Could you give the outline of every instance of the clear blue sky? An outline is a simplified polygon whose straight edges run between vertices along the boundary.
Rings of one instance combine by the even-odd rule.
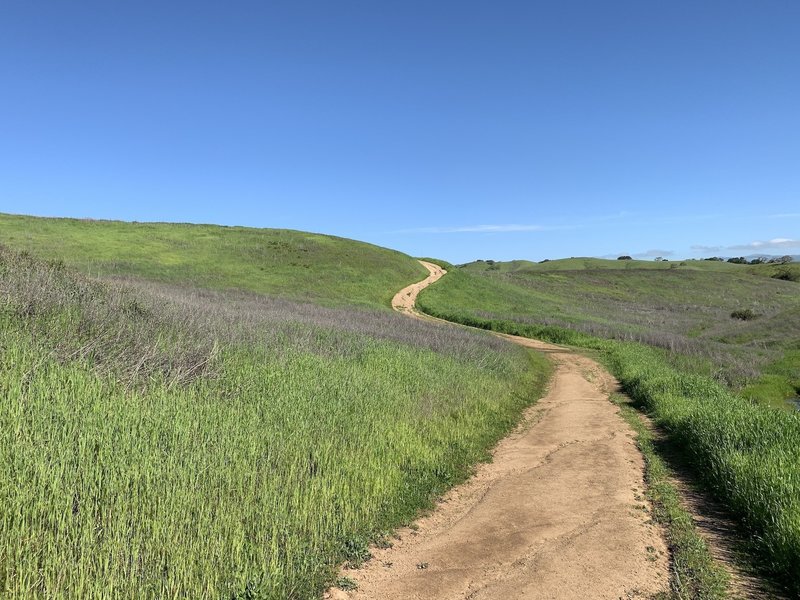
[[[552,258],[584,255],[659,254],[679,257],[800,252],[800,1],[725,1],[393,2],[251,2],[55,1],[6,0],[0,26],[0,211],[38,215],[195,222],[293,228],[358,238],[409,252],[462,262],[476,258]]]

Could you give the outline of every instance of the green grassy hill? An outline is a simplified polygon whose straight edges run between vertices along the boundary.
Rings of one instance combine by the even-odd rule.
[[[779,386],[751,387],[750,392],[777,403],[795,394],[795,388],[800,386],[800,344],[797,334],[800,329],[800,284],[771,277],[780,267],[770,265],[749,266],[707,261],[688,262],[686,267],[670,268],[668,263],[590,259],[567,259],[545,263],[513,262],[488,264],[484,262],[472,263],[456,269],[439,285],[424,291],[420,299],[421,306],[436,312],[448,311],[474,317],[558,326],[608,338],[643,342],[675,351],[692,359],[696,368],[708,374],[713,373],[738,389],[758,381],[761,375],[775,375],[777,370],[786,375],[789,382]]]
[[[575,257],[563,259],[549,260],[537,262],[523,260],[503,261],[480,260],[460,266],[466,270],[472,272],[538,272],[561,271],[599,270],[667,270],[671,269],[709,271],[732,272],[744,270],[747,266],[718,261],[693,260],[681,261],[625,260],[615,260],[586,257]]]
[[[411,319],[385,309],[389,298],[404,284],[423,278],[425,270],[407,256],[358,242],[296,232],[163,224],[147,225],[2,216],[0,238],[19,251],[0,244],[0,594],[4,598],[243,598],[254,599],[319,598],[344,561],[358,563],[368,555],[368,544],[409,521],[442,492],[465,477],[541,393],[550,367],[543,357],[483,334]]]
[[[770,265],[751,266],[717,263],[704,264],[698,268],[599,268],[593,259],[570,259],[533,266],[529,263],[475,263],[454,269],[419,296],[418,306],[429,314],[468,325],[586,348],[598,354],[638,406],[649,413],[671,443],[682,450],[698,475],[748,530],[761,567],[782,582],[793,597],[800,595],[800,415],[785,404],[786,398],[800,393],[800,283],[770,277]]]
[[[92,275],[133,277],[221,289],[234,288],[329,304],[338,303],[388,306],[393,294],[404,286],[425,276],[426,272],[415,260],[401,253],[354,240],[289,230],[183,224],[147,223],[42,218],[0,214],[0,243],[15,249],[26,250],[43,258],[57,259]]]

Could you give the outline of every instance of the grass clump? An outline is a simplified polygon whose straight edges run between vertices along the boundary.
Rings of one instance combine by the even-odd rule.
[[[197,327],[190,322],[189,314],[165,310],[152,301],[123,286],[105,284],[82,277],[77,277],[60,261],[45,261],[37,259],[25,252],[19,253],[0,245],[0,317],[8,327],[21,328],[51,354],[62,361],[81,360],[91,362],[96,370],[103,373],[113,372],[117,378],[128,384],[157,376],[166,385],[179,384],[210,373],[217,349],[212,339],[197,336]]]
[[[741,390],[740,395],[745,398],[765,400],[773,406],[786,408],[785,398],[795,398],[795,401],[800,400],[800,350],[795,349],[787,351],[781,359],[767,366],[761,376],[752,382],[748,386]]]
[[[402,318],[389,312],[319,307],[244,293],[200,290],[159,284],[110,285],[77,275],[66,268],[5,250],[0,256],[0,396],[0,594],[5,598],[102,597],[115,598],[313,598],[334,580],[340,563],[361,559],[369,541],[408,521],[445,489],[466,477],[499,438],[509,431],[543,386],[547,370],[545,359],[485,336]],[[204,366],[185,375],[199,356]]]
[[[740,320],[745,321],[756,319],[759,315],[752,310],[748,308],[749,309],[741,309],[735,310],[731,312],[731,318]]]
[[[354,591],[358,589],[358,583],[351,578],[345,577],[339,577],[336,581],[336,587],[344,591]]]

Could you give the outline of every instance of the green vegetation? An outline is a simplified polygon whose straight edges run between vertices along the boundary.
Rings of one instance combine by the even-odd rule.
[[[616,395],[613,400],[620,406],[622,415],[636,433],[637,445],[645,460],[645,479],[647,486],[646,493],[654,506],[654,519],[665,526],[672,559],[671,589],[675,598],[687,598],[708,600],[728,598],[728,576],[724,569],[713,561],[707,544],[694,527],[692,516],[683,506],[678,492],[672,482],[675,475],[656,450],[652,432],[642,421],[642,417],[631,405],[631,400],[624,396]]]
[[[288,230],[184,224],[147,223],[41,218],[0,214],[0,243],[16,249],[30,251],[41,257],[55,259],[95,276],[133,277],[219,289],[240,289],[326,304],[355,304],[388,306],[393,294],[404,286],[425,276],[426,270],[415,260],[401,253],[353,240]]]
[[[625,391],[649,410],[657,422],[691,458],[696,471],[715,493],[752,533],[765,569],[780,578],[795,594],[800,593],[800,453],[800,413],[774,410],[764,404],[755,404],[731,393],[709,378],[683,373],[667,365],[662,352],[637,345],[614,343],[609,355],[612,369],[623,383]]]
[[[741,395],[747,398],[758,398],[766,401],[774,406],[778,406],[787,398],[800,398],[800,350],[794,350],[788,352],[779,360],[765,367],[761,376],[742,390]]]
[[[758,316],[755,312],[748,308],[749,309],[740,309],[734,310],[731,314],[731,318],[737,319],[745,321],[752,320],[758,317]]]
[[[786,264],[788,265],[775,266],[771,265],[765,269],[771,278],[794,282],[800,282],[800,264]]]
[[[317,598],[342,562],[363,560],[369,541],[406,522],[447,488],[467,476],[474,462],[486,459],[488,449],[516,423],[522,410],[537,398],[549,371],[545,359],[485,335],[404,318],[389,311],[315,306],[243,292],[212,291],[141,281],[124,285],[89,279],[62,265],[0,248],[0,587],[3,598]],[[339,295],[347,287],[327,288]]]
[[[448,262],[441,259],[426,257],[422,257],[418,259],[420,260],[432,263],[439,266],[448,271],[457,268],[453,264]]]
[[[800,412],[778,410],[735,393],[725,383],[737,378],[720,376],[718,359],[707,350],[734,343],[682,345],[684,339],[676,336],[670,349],[669,338],[653,335],[651,345],[623,340],[635,338],[629,334],[615,335],[615,331],[631,332],[637,323],[620,310],[618,319],[606,308],[618,292],[618,304],[647,295],[663,299],[663,309],[670,316],[670,307],[679,313],[684,294],[696,299],[698,294],[713,294],[723,306],[723,322],[730,323],[728,303],[740,301],[738,285],[747,286],[747,279],[735,279],[735,286],[699,285],[705,279],[693,279],[689,285],[671,277],[672,269],[657,273],[670,278],[655,291],[655,282],[640,271],[624,272],[633,282],[617,277],[618,288],[609,285],[599,272],[553,273],[549,279],[539,278],[517,284],[490,272],[473,274],[461,268],[422,293],[417,306],[434,316],[478,327],[597,350],[629,395],[647,410],[669,439],[689,456],[696,473],[751,533],[766,570],[778,577],[793,594],[800,594],[800,452]],[[794,371],[798,356],[791,348],[793,332],[799,331],[796,288],[770,287],[771,282],[786,286],[797,285],[763,278],[746,288],[749,302],[758,301],[762,318],[739,324],[743,327],[758,324],[744,339],[770,340],[769,348],[785,349],[774,373]],[[654,321],[667,329],[685,322],[666,315]],[[693,326],[725,328],[716,319],[698,319]],[[777,297],[773,305],[756,292],[764,288]],[[547,313],[560,304],[563,310],[554,320]],[[550,302],[547,309],[535,304],[539,297]],[[618,339],[601,339],[597,332]],[[697,313],[713,308],[697,306]],[[649,282],[640,293],[634,288]],[[553,290],[563,284],[558,297]],[[593,324],[591,306],[596,306]],[[750,348],[744,345],[742,357]],[[730,268],[748,268],[729,264]],[[564,290],[577,297],[569,298]]]
[[[585,257],[575,257],[566,259],[548,260],[537,262],[524,260],[502,261],[480,260],[460,266],[466,271],[473,272],[481,272],[489,270],[503,272],[516,272],[520,271],[533,272],[590,270],[667,270],[672,269],[729,272],[736,272],[740,270],[737,266],[721,262],[697,261],[693,260],[685,261],[655,261],[635,260],[627,257],[614,260]]]
[[[744,389],[799,347],[796,332],[800,330],[800,288],[793,282],[772,279],[769,274],[774,265],[740,265],[715,261],[693,261],[674,269],[662,266],[668,263],[647,262],[648,268],[624,268],[639,261],[602,261],[598,259],[568,259],[538,264],[516,261],[508,263],[474,263],[452,270],[444,282],[425,291],[420,298],[421,306],[435,310],[450,307],[468,316],[530,324],[552,325],[606,338],[640,342],[670,350],[679,367],[712,377],[736,390]],[[559,263],[569,270],[557,269]]]

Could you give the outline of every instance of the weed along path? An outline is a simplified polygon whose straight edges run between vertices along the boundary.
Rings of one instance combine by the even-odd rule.
[[[357,569],[342,572],[359,586],[351,592],[333,588],[326,596],[337,599],[499,599],[647,598],[668,589],[668,552],[659,528],[651,522],[649,507],[644,497],[643,460],[633,442],[633,434],[608,398],[617,384],[596,362],[560,347],[525,338],[503,336],[512,341],[549,354],[557,367],[547,395],[527,411],[519,428],[495,447],[492,463],[480,465],[474,477],[449,492],[433,512],[399,533],[391,548],[373,550],[373,558]],[[424,262],[431,276],[395,295],[393,307],[423,319],[413,308],[418,291],[445,274],[443,268]]]

